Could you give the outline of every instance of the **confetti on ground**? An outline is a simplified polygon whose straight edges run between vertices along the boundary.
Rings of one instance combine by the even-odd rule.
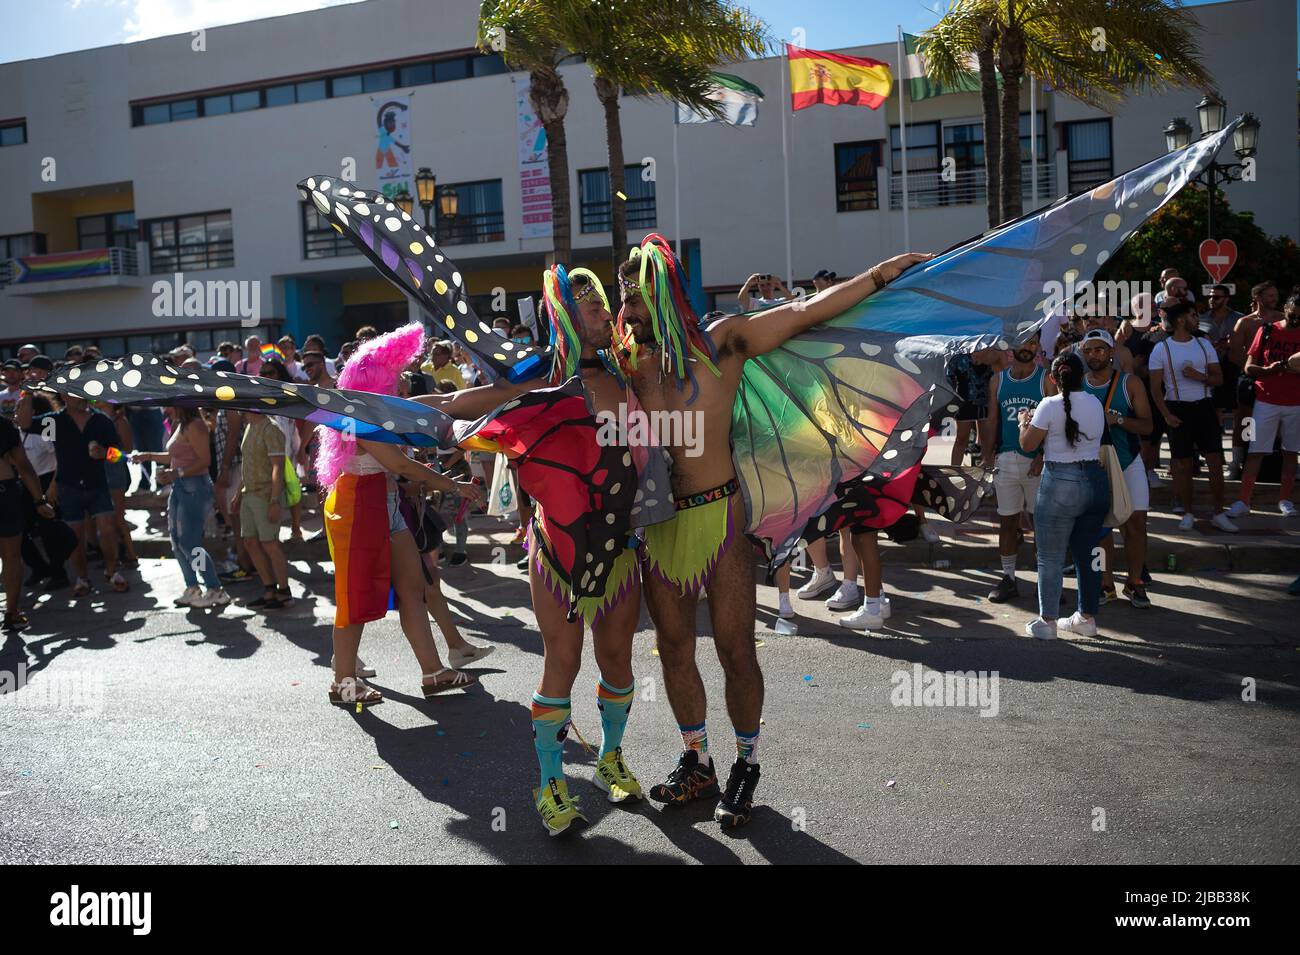
[[[440,729],[436,729],[435,731],[437,736],[445,736],[446,734],[444,730]]]
[[[657,647],[652,647],[651,652],[652,656],[659,657],[659,652]],[[759,643],[758,645],[760,646],[763,644]]]
[[[463,757],[470,758],[474,757],[473,751],[464,751],[457,754]]]
[[[872,728],[870,723],[859,723],[858,726],[859,729],[867,729]]]
[[[359,702],[356,705],[356,712],[360,714],[363,710],[363,704]]]
[[[442,785],[445,786],[449,786],[450,782],[449,778],[444,778],[442,781]]]
[[[385,768],[383,765],[372,765],[370,768],[374,770],[381,770]]]
[[[396,821],[390,821],[389,826],[390,824],[390,829],[398,829],[400,824]]]
[[[301,681],[292,681],[290,685],[295,687],[301,685]]]
[[[627,201],[627,197],[622,191],[618,191],[614,194],[623,201]]]
[[[766,645],[765,641],[760,638],[756,638],[755,643],[756,649],[765,647]],[[656,657],[658,655],[657,650],[655,653]]]
[[[479,733],[479,738],[485,738],[487,735],[487,731],[483,731]]]
[[[891,779],[885,785],[886,788],[895,788],[896,785],[896,781]]]
[[[803,678],[806,683],[811,683],[813,679],[813,675],[805,675]]]

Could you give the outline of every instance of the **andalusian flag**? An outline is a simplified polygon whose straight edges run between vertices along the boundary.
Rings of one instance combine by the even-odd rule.
[[[924,59],[917,51],[917,36],[902,33],[906,58],[904,76],[908,81],[908,89],[910,98],[913,102],[932,97],[954,93],[969,92],[977,93],[981,90],[978,61],[974,53],[970,54],[967,65],[972,74],[963,76],[956,85],[950,86],[929,79]]]
[[[719,118],[692,109],[680,103],[676,104],[676,123],[681,124],[695,124],[715,122],[723,122],[732,126],[744,125],[751,126],[755,124],[758,111],[758,103],[764,99],[763,91],[753,84],[737,76],[721,73],[713,73],[714,86],[707,97],[723,106],[723,115]]]
[[[797,110],[817,104],[866,106],[872,109],[877,109],[892,91],[893,77],[888,64],[873,59],[852,57],[839,54],[809,50],[787,44],[792,94],[792,109]]]

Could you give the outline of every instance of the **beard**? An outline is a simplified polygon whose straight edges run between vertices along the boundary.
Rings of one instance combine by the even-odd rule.
[[[1111,360],[1108,356],[1107,358],[1093,358],[1087,359],[1086,363],[1089,369],[1094,372],[1100,371],[1111,365]]]
[[[1031,364],[1034,360],[1037,353],[1027,350],[1017,350],[1013,353],[1016,361],[1023,364]]]

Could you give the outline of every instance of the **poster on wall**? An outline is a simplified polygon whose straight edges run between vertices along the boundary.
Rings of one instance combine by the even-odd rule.
[[[529,96],[530,81],[528,75],[514,76],[516,94],[518,151],[522,206],[521,238],[546,238],[552,234],[552,209],[546,134],[540,118],[535,115]]]
[[[410,195],[417,195],[411,169],[410,106],[410,95],[371,97],[375,142],[374,177],[381,191],[391,199],[404,190]]]

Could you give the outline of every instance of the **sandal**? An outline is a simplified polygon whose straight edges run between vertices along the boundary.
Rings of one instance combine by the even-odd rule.
[[[383,701],[382,694],[359,679],[352,677],[346,677],[339,683],[331,683],[328,693],[330,703],[337,705],[348,706],[356,704],[374,705]]]
[[[423,694],[426,699],[439,694],[453,690],[466,689],[478,682],[477,678],[469,674],[449,668],[444,668],[434,673],[423,674],[423,680],[433,679],[435,682],[431,684],[422,683]],[[438,680],[442,675],[447,673],[455,674],[450,680]]]
[[[355,676],[359,678],[374,678],[377,674],[373,668],[365,664],[363,660],[358,655],[356,659],[356,665]],[[331,655],[330,664],[331,670],[335,665],[335,658]]]
[[[27,616],[22,610],[4,613],[3,623],[0,627],[3,631],[14,632],[24,630],[29,626],[29,620]]]

